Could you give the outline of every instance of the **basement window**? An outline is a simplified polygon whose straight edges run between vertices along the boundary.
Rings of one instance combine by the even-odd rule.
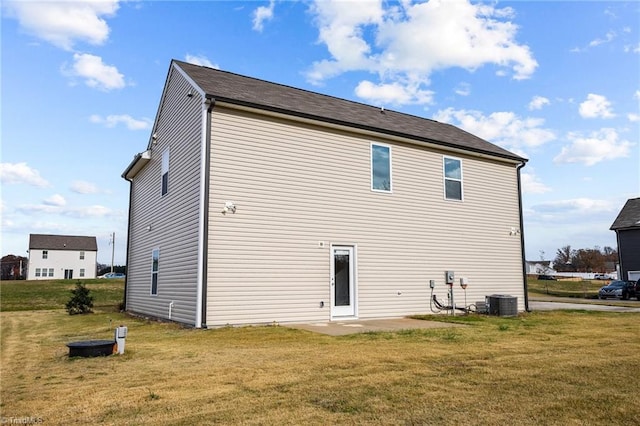
[[[158,295],[158,280],[159,258],[159,249],[152,249],[152,257],[151,280],[151,295]]]
[[[445,199],[463,201],[463,186],[462,163],[460,159],[449,157],[443,157],[443,165],[444,185]]]

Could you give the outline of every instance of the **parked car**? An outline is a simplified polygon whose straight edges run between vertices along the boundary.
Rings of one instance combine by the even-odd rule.
[[[121,279],[125,278],[125,274],[123,273],[108,273],[104,275],[103,278],[109,278],[107,279],[113,278],[117,278]]]
[[[540,280],[556,280],[558,279],[553,276],[549,275],[538,275],[537,279]]]
[[[598,295],[600,299],[613,298],[619,298],[625,300],[629,299],[631,297],[636,297],[640,301],[640,289],[636,289],[636,283],[631,281],[614,280],[609,284],[600,288]]]
[[[612,278],[606,274],[595,274],[594,277],[595,280],[609,280]]]

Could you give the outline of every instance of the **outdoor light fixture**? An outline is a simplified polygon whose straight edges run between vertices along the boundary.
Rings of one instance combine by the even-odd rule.
[[[229,212],[236,214],[236,206],[234,202],[230,201],[226,201],[225,204],[225,205],[222,211],[222,214],[225,214]]]

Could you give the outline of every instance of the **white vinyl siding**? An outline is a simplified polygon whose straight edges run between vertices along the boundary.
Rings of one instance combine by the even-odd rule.
[[[80,251],[76,250],[45,250],[31,249],[30,254],[27,279],[46,279],[50,278],[61,279],[65,277],[64,270],[71,270],[76,271],[75,277],[81,269],[85,270],[84,278],[96,279],[97,252],[85,250],[84,259],[80,259]],[[47,252],[47,257],[43,259],[42,252]]]
[[[186,96],[193,88],[181,74],[172,68],[166,84],[155,127],[152,131],[157,136],[149,146],[151,157],[148,163],[137,174],[132,181],[131,211],[129,228],[130,236],[128,252],[126,305],[129,311],[165,319],[169,319],[169,306],[172,301],[171,320],[195,326],[198,252],[198,214],[200,179],[201,113],[203,99],[198,95]],[[152,250],[158,247],[162,248],[161,270],[158,276],[158,296],[151,296],[150,272],[152,268]],[[168,193],[163,196],[159,187],[163,170],[164,152],[170,152],[170,165]]]
[[[468,277],[467,301],[471,303],[491,294],[510,294],[517,297],[520,310],[524,307],[520,239],[508,235],[511,227],[519,225],[516,165],[456,154],[465,164],[465,204],[454,204],[443,199],[443,151],[355,134],[227,109],[217,105],[213,112],[212,126],[207,303],[207,325],[330,320],[330,245],[357,244],[357,302],[359,318],[390,317],[429,312],[429,279],[437,280],[436,292],[444,283],[444,270],[453,270],[457,277]],[[371,143],[391,146],[393,153],[393,197],[381,197],[371,189]],[[221,214],[225,200],[234,200],[237,214]],[[458,286],[454,289],[457,300],[464,300],[463,291]]]

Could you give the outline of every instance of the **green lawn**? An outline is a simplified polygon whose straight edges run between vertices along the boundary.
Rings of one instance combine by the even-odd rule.
[[[124,292],[124,279],[95,279],[93,280],[74,280],[0,281],[0,311],[4,312],[15,311],[58,309],[64,309],[66,303],[71,297],[71,290],[75,288],[77,282],[82,282],[90,290],[94,300],[94,308],[98,310],[116,310],[123,300]]]
[[[574,281],[564,280],[553,281],[549,280],[538,280],[530,277],[527,282],[529,293],[540,295],[546,295],[562,297],[598,299],[598,291],[602,286],[606,285],[609,281],[591,280]]]
[[[368,333],[335,337],[279,326],[221,328],[210,330],[188,329],[175,324],[151,321],[116,312],[122,297],[123,283],[112,280],[86,280],[99,306],[95,314],[70,316],[62,309],[76,281],[0,282],[2,308],[0,314],[0,417],[4,420],[32,418],[44,424],[175,425],[212,424],[265,425],[533,425],[640,425],[640,406],[636,402],[640,383],[635,366],[640,366],[640,314],[577,311],[535,312],[507,318],[482,315],[424,316],[425,320],[454,321],[467,327]],[[125,355],[102,358],[69,358],[66,343],[77,340],[112,338],[114,326],[123,324],[129,328]]]

